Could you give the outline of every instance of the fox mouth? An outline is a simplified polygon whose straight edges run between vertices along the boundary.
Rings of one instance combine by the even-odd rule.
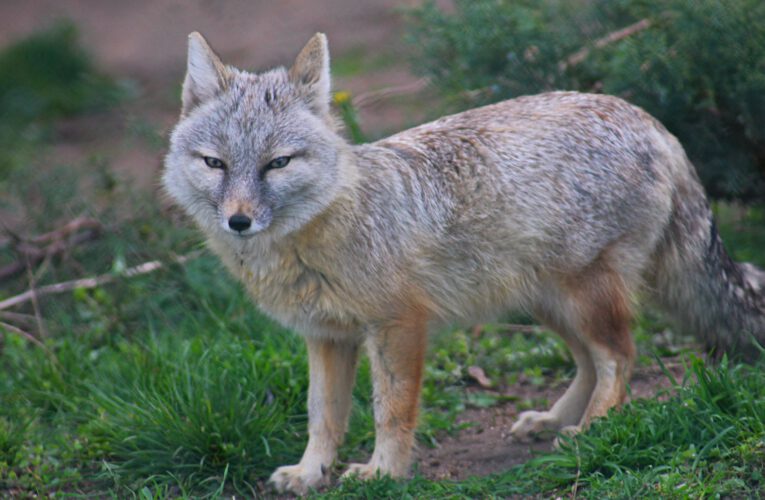
[[[262,234],[267,228],[267,226],[260,228],[251,228],[244,231],[238,231],[227,228],[224,229],[226,233],[239,239],[246,240]]]
[[[239,230],[231,228],[227,221],[222,223],[222,228],[224,232],[239,239],[246,240],[263,234],[270,226],[270,224],[260,224],[254,223],[249,227],[247,229]]]

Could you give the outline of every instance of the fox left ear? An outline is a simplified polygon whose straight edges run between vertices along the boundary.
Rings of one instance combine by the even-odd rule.
[[[316,33],[309,41],[301,51],[289,71],[289,78],[304,94],[304,96],[312,110],[322,117],[329,115],[330,93],[330,70],[328,44],[326,36],[322,33]]]
[[[230,78],[230,72],[213,51],[202,35],[196,31],[189,35],[188,42],[188,59],[186,76],[183,84],[182,99],[182,115],[186,115],[193,109],[208,100],[212,98],[225,89]]]

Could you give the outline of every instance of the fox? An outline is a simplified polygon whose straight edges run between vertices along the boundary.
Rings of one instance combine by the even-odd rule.
[[[407,476],[412,458],[428,333],[445,325],[487,321],[511,310],[525,311],[565,340],[577,368],[568,390],[548,410],[521,412],[509,432],[513,439],[528,440],[546,433],[576,434],[623,402],[637,353],[629,329],[638,303],[646,301],[666,311],[684,331],[695,332],[709,349],[752,358],[765,340],[765,272],[750,264],[733,262],[724,248],[699,178],[678,140],[647,112],[614,96],[558,91],[516,98],[447,116],[368,144],[351,145],[333,114],[328,40],[322,32],[312,36],[291,65],[254,74],[226,65],[197,31],[190,35],[180,118],[171,134],[162,180],[164,189],[204,233],[209,247],[244,286],[259,309],[305,338],[309,365],[308,442],[299,463],[276,468],[269,481],[277,491],[299,494],[327,485],[348,423],[354,379],[360,353],[365,350],[372,370],[375,443],[369,462],[349,464],[342,477]]]

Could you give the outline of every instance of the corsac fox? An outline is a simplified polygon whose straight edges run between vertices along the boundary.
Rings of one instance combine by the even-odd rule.
[[[515,308],[529,312],[567,341],[578,369],[571,386],[549,411],[524,411],[509,432],[520,440],[542,432],[576,432],[623,401],[635,354],[630,328],[634,300],[639,294],[670,313],[682,328],[693,331],[718,352],[756,353],[752,340],[765,341],[765,273],[751,265],[734,263],[724,250],[697,174],[677,140],[649,114],[616,97],[569,92],[555,92],[518,98],[448,116],[370,144],[351,146],[340,134],[331,110],[329,58],[326,37],[317,33],[302,50],[292,66],[255,74],[224,65],[198,32],[189,36],[187,75],[183,84],[181,117],[172,134],[163,180],[166,191],[201,227],[212,250],[244,284],[261,310],[306,338],[310,369],[308,443],[300,463],[278,468],[270,478],[277,490],[298,493],[325,484],[347,425],[359,351],[364,347],[373,370],[376,437],[373,455],[367,464],[351,464],[346,473],[368,479],[377,473],[404,476],[410,465],[428,330],[447,323],[483,321]]]

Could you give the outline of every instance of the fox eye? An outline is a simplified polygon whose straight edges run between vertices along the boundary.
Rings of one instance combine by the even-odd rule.
[[[266,170],[283,168],[289,164],[291,157],[289,156],[282,156],[274,159],[269,162],[266,166]]]
[[[207,166],[211,168],[226,170],[226,165],[223,161],[219,159],[214,157],[204,156],[203,158]]]

